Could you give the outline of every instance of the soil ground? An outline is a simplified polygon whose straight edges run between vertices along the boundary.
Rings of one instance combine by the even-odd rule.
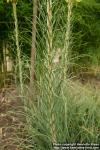
[[[17,132],[21,125],[22,124],[20,118],[17,114],[16,112],[19,110],[20,106],[20,101],[17,95],[18,95],[16,91],[16,88],[14,87],[10,87],[12,88],[5,88],[1,89],[0,94],[0,150],[20,150],[18,149],[17,148],[17,144],[15,140],[14,140],[17,134],[16,132]]]

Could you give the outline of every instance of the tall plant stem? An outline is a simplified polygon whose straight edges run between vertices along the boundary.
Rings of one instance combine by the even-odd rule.
[[[47,36],[48,41],[47,44],[48,54],[49,56],[52,49],[52,0],[47,0],[47,34],[48,38]]]
[[[31,55],[31,63],[30,78],[30,85],[31,87],[34,80],[35,76],[35,62],[36,48],[36,31],[37,17],[38,4],[38,0],[33,0],[33,12],[32,27],[32,40]]]
[[[63,68],[64,66],[63,71],[63,78],[62,91],[63,97],[64,95],[64,89],[66,89],[66,84],[67,78],[66,80],[67,74],[66,75],[68,67],[69,61],[69,57],[70,57],[69,53],[71,49],[71,33],[72,19],[72,13],[73,3],[72,1],[74,0],[66,0],[68,9],[66,10],[68,10],[67,15],[67,20],[66,18],[67,22],[66,20],[67,23],[66,28],[67,26],[65,36],[64,50],[63,55]],[[69,136],[68,123],[67,125],[68,121],[67,119],[68,117],[68,104],[66,100],[66,96],[65,98],[64,96],[65,102],[64,108],[65,107],[64,109],[65,113],[64,117],[65,115],[65,119],[66,133],[69,138],[70,134]]]
[[[64,55],[64,78],[66,81],[66,66],[68,66],[69,61],[68,63],[69,56],[69,52],[71,48],[71,33],[72,19],[72,12],[73,4],[72,0],[67,0],[67,2],[66,0],[68,9],[67,18],[67,27],[65,37],[64,52],[65,50]]]
[[[16,1],[14,1],[12,2],[13,10],[14,17],[15,27],[15,37],[16,41],[17,55],[18,68],[19,72],[19,78],[21,90],[21,93],[23,89],[22,76],[22,68],[21,57],[21,53],[19,43],[19,36],[18,25],[17,12],[16,5]]]
[[[5,88],[6,81],[6,77],[7,69],[6,56],[6,45],[4,40],[3,43],[3,72],[4,82],[4,86]]]
[[[52,89],[52,69],[51,65],[52,67],[51,61],[52,45],[53,38],[52,33],[52,0],[47,0],[47,55],[48,59],[47,57],[48,61],[48,74],[49,78],[48,81],[49,79],[48,83],[49,82],[48,86],[49,84],[48,91],[49,92],[48,96],[49,94],[48,98],[49,108],[50,106],[49,110],[50,116],[49,120],[50,130],[52,141],[53,143],[56,142],[56,136],[55,121],[55,117],[53,111],[52,112],[54,102],[53,101],[52,94],[53,96]]]

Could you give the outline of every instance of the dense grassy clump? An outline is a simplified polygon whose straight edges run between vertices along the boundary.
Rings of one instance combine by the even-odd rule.
[[[33,89],[29,87],[25,90],[23,86],[23,95],[22,95],[24,103],[24,114],[26,122],[25,123],[25,127],[27,135],[27,142],[22,142],[24,143],[19,145],[23,148],[26,148],[26,150],[53,150],[52,143],[73,143],[77,142],[82,143],[90,143],[94,142],[99,143],[100,137],[100,132],[99,134],[100,126],[100,117],[99,115],[100,111],[99,107],[100,103],[100,98],[99,94],[93,91],[93,89],[89,90],[80,86],[76,81],[75,85],[68,77],[68,73],[70,56],[72,47],[72,18],[73,2],[69,1],[64,3],[65,9],[65,22],[61,22],[64,20],[61,17],[58,24],[57,20],[54,18],[56,14],[54,10],[56,4],[55,2],[53,6],[50,0],[45,4],[43,14],[41,10],[40,14],[44,17],[46,11],[46,17],[45,17],[47,24],[42,24],[44,27],[40,35],[44,34],[43,38],[38,34],[36,43],[37,45],[37,53],[35,65],[36,67],[36,74],[37,80],[33,82],[34,87]],[[41,21],[45,18],[40,19],[41,15],[38,21],[40,21],[38,28],[41,26]],[[42,46],[38,46],[41,41]],[[60,10],[58,8],[58,16]],[[41,50],[42,54],[38,54]],[[62,26],[57,27],[61,24]],[[40,39],[40,42],[37,41]],[[61,43],[58,41],[62,41]]]
[[[26,149],[32,149],[43,150],[52,150],[52,144],[53,142],[58,143],[76,143],[74,142],[83,143],[100,143],[100,131],[99,133],[100,127],[100,96],[98,93],[94,93],[93,89],[89,90],[83,87],[78,83],[74,83],[69,80],[68,80],[62,85],[60,84],[58,80],[55,75],[55,80],[52,80],[52,87],[50,91],[50,84],[46,84],[48,83],[48,79],[47,78],[40,84],[42,85],[38,85],[38,91],[37,95],[29,96],[30,95],[28,89],[27,96],[25,93],[25,112],[26,120],[25,127],[27,131],[29,139],[27,138],[28,143],[31,143],[28,145],[23,145],[23,147],[29,146],[30,147]]]

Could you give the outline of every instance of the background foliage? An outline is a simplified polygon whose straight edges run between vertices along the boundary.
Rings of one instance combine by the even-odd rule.
[[[99,28],[100,22],[100,2],[97,0],[84,0],[79,3],[75,3],[74,5],[73,12],[73,44],[74,42],[72,49],[73,49],[72,54],[74,55],[83,54],[92,55],[91,59],[87,57],[87,62],[88,64],[88,59],[90,60],[89,63],[95,63],[99,62],[100,58],[99,49],[100,51],[100,26]],[[32,2],[28,0],[19,0],[17,3],[18,19],[19,23],[20,37],[20,44],[24,54],[30,55],[31,36],[32,16]],[[57,0],[53,2],[53,30],[55,30],[54,35],[54,41],[56,41],[56,43],[55,47],[62,47],[62,42],[63,38],[62,33],[63,35],[65,31],[66,15],[66,8],[65,3],[64,1],[60,2],[57,1]],[[1,44],[3,39],[9,41],[12,39],[13,35],[14,24],[13,21],[12,7],[10,3],[8,5],[5,1],[1,0],[0,3],[0,15],[1,13],[0,22],[0,39]],[[38,14],[38,36],[37,34],[38,43],[37,47],[40,54],[40,57],[43,57],[43,52],[42,52],[45,48],[45,43],[44,45],[41,43],[45,42],[45,38],[43,38],[46,33],[46,3],[45,1],[41,1],[39,5]],[[84,64],[84,59],[80,58],[83,62]],[[86,57],[85,60],[86,62]]]

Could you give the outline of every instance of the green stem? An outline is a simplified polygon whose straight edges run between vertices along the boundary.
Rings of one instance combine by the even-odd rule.
[[[22,93],[23,88],[22,75],[22,69],[21,56],[20,48],[19,43],[19,36],[18,25],[17,12],[16,6],[16,2],[14,2],[12,3],[13,9],[14,18],[15,24],[15,37],[16,41],[17,55],[18,66],[19,72],[19,78],[21,91]]]

